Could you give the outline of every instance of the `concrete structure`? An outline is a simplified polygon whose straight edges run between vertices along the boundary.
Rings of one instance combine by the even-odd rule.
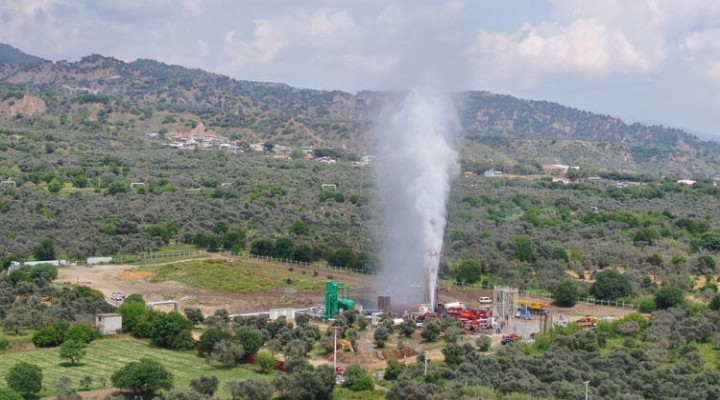
[[[283,316],[287,319],[294,319],[295,317],[295,309],[291,308],[276,308],[274,309],[270,309],[269,313],[269,317],[271,320],[275,320],[281,316]]]
[[[86,263],[89,265],[106,263],[110,263],[112,261],[112,257],[111,256],[109,257],[91,257],[86,260]]]
[[[71,265],[67,260],[44,260],[42,261],[28,261],[24,262],[18,261],[11,261],[9,269],[9,273],[13,272],[25,266],[33,266],[43,264],[49,264],[53,265],[57,267]]]
[[[98,314],[95,319],[95,326],[97,330],[100,334],[116,334],[122,332],[122,315],[115,313],[105,313],[101,314]]]
[[[173,305],[174,310],[175,312],[179,312],[179,306],[177,301],[173,300],[167,300],[163,301],[159,301],[149,302],[148,301],[147,306],[150,310],[151,309],[158,305]]]
[[[502,173],[503,172],[492,169],[491,169],[484,171],[484,176],[488,178],[501,177],[502,177]]]

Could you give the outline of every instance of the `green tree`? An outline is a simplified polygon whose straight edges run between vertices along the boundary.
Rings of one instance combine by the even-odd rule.
[[[238,344],[242,345],[246,355],[255,355],[262,346],[264,342],[263,336],[261,332],[254,328],[248,327],[240,327],[236,333],[234,339]]]
[[[685,302],[685,294],[683,290],[679,288],[667,286],[664,286],[657,291],[654,296],[656,305],[660,309],[665,309],[673,307],[678,307],[682,306]]]
[[[65,332],[64,337],[64,341],[70,340],[74,340],[79,342],[85,344],[92,342],[97,336],[97,332],[90,326],[86,324],[82,323],[76,323],[68,328]]]
[[[709,304],[709,308],[712,310],[716,311],[720,311],[720,293],[714,295]]]
[[[121,389],[129,390],[134,394],[144,399],[150,398],[160,390],[169,390],[173,388],[173,376],[169,370],[163,365],[157,361],[143,358],[138,362],[130,362],[118,370],[111,376],[111,380],[114,386]]]
[[[293,255],[293,259],[297,261],[310,263],[315,261],[315,257],[314,250],[311,244],[303,243],[298,245],[297,245],[294,251]]]
[[[56,259],[55,242],[53,238],[46,237],[41,240],[33,249],[33,256],[38,260],[52,260]]]
[[[408,368],[406,364],[394,359],[389,359],[387,363],[384,375],[384,379],[389,381],[396,380],[400,375],[403,372]]]
[[[184,310],[185,315],[192,323],[194,328],[197,324],[201,324],[204,320],[204,316],[202,312],[199,308],[186,307]]]
[[[242,346],[229,340],[221,340],[215,344],[212,351],[208,354],[207,359],[218,362],[225,367],[234,366],[242,360],[245,354],[245,352]]]
[[[353,364],[348,367],[345,372],[343,386],[350,388],[353,391],[361,391],[372,390],[374,387],[374,380],[370,374],[357,364]]]
[[[442,330],[442,326],[436,319],[431,317],[432,318],[426,318],[423,324],[423,329],[421,333],[421,337],[427,341],[431,342],[437,339],[440,334]]]
[[[335,372],[331,366],[327,365],[322,365],[313,369],[309,368],[299,370],[289,374],[277,374],[273,382],[273,384],[280,394],[280,397],[287,400],[303,400],[307,399],[324,400],[329,400],[333,398],[333,390],[336,384],[335,377]]]
[[[81,358],[85,356],[86,352],[85,347],[85,343],[81,341],[73,339],[69,339],[64,342],[61,347],[59,354],[59,356],[61,359],[70,361],[70,364],[73,365],[77,363]]]
[[[268,351],[263,350],[258,352],[255,356],[255,361],[262,373],[267,374],[273,371],[277,365],[277,361],[273,355],[273,354]]]
[[[48,191],[52,193],[58,193],[62,188],[64,184],[63,184],[62,180],[55,178],[48,185]]]
[[[521,261],[528,262],[532,262],[534,257],[533,256],[533,249],[531,240],[527,236],[523,235],[518,235],[513,238],[514,244],[514,255],[516,259]]]
[[[233,400],[267,400],[271,398],[274,392],[272,384],[264,380],[256,379],[251,379],[243,381],[230,381],[227,385]]]
[[[378,348],[385,348],[385,342],[389,339],[390,331],[384,326],[379,326],[375,331],[373,337],[375,346]]]
[[[417,325],[416,321],[413,318],[409,317],[407,317],[400,326],[399,330],[401,335],[406,337],[409,338],[412,336],[416,329]]]
[[[36,365],[25,362],[19,362],[9,369],[5,377],[7,385],[9,388],[21,394],[26,398],[38,393],[42,388],[42,381],[43,377],[42,370]]]
[[[291,226],[290,225],[289,232],[296,235],[308,235],[310,232],[310,225],[304,221],[300,220],[296,220]]]
[[[274,251],[273,256],[280,259],[292,259],[295,247],[294,242],[289,238],[285,237],[276,239],[274,246]]]
[[[261,256],[272,256],[274,253],[274,243],[270,240],[262,238],[258,239],[252,241],[251,246],[251,251],[250,249],[251,254]]]
[[[32,340],[33,344],[38,347],[51,347],[60,345],[64,340],[64,331],[56,324],[50,326],[44,327],[39,330],[33,335]]]
[[[219,379],[215,376],[201,376],[198,378],[191,379],[190,383],[190,387],[196,392],[204,396],[211,397],[214,395],[218,387]]]
[[[149,331],[149,336],[153,343],[161,347],[172,349],[193,349],[194,343],[191,334],[192,322],[177,312],[171,312],[169,313],[160,313],[150,322]]]
[[[201,334],[198,345],[198,352],[200,356],[206,356],[210,354],[213,350],[216,344],[224,340],[231,341],[233,337],[232,334],[220,328],[208,328]]]
[[[463,283],[472,284],[479,282],[481,280],[483,272],[483,268],[482,264],[480,260],[465,260],[460,263],[456,269],[455,273],[455,277],[456,281]]]
[[[590,293],[596,298],[604,300],[616,300],[620,298],[632,296],[632,287],[629,279],[615,270],[608,269],[600,272],[595,275],[596,282],[592,285]]]
[[[562,307],[572,307],[575,305],[580,294],[579,290],[577,286],[574,282],[568,281],[564,281],[556,287],[553,293],[553,297],[555,305]]]
[[[148,310],[144,302],[136,299],[131,301],[129,296],[124,301],[117,310],[122,316],[123,332],[132,332],[137,324],[144,319],[145,319],[148,314]]]
[[[477,345],[479,351],[484,352],[485,352],[489,351],[492,344],[492,341],[490,336],[483,334],[478,337],[476,341],[476,345]]]

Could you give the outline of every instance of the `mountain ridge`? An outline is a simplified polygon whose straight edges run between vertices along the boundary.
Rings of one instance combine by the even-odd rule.
[[[0,63],[10,63],[29,64],[33,64],[40,63],[48,61],[47,60],[25,53],[18,49],[10,45],[6,44],[0,43]]]
[[[360,152],[371,151],[374,119],[387,97],[399,95],[392,92],[362,91],[352,94],[338,90],[332,91],[295,88],[286,84],[238,80],[222,75],[147,59],[139,59],[129,63],[110,57],[94,54],[75,62],[60,61],[31,64],[13,63],[0,64],[0,82],[35,93],[49,104],[46,118],[56,118],[64,112],[75,113],[84,107],[76,107],[64,111],[54,105],[49,92],[64,97],[71,102],[92,103],[92,96],[104,103],[90,111],[90,118],[99,121],[107,127],[118,127],[138,132],[182,129],[168,120],[190,119],[203,123],[220,134],[247,142],[267,141],[295,146],[347,147]],[[477,169],[496,167],[509,170],[522,163],[540,165],[556,160],[568,164],[587,164],[599,168],[658,174],[675,173],[685,176],[720,172],[719,145],[713,141],[705,141],[683,130],[654,125],[627,124],[620,119],[542,100],[530,100],[482,91],[466,91],[455,96],[466,142],[463,147],[468,159],[475,160]],[[118,112],[117,107],[132,109],[148,117],[141,120]],[[483,157],[494,162],[482,162]]]

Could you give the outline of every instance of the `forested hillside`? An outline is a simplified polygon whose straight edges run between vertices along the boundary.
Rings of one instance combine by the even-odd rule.
[[[374,118],[382,107],[383,99],[398,93],[362,92],[354,95],[338,91],[323,91],[292,88],[283,84],[240,81],[199,70],[167,65],[151,60],[140,60],[130,63],[93,54],[77,62],[37,62],[29,64],[0,60],[0,82],[6,83],[0,103],[0,110],[10,108],[14,103],[31,101],[23,95],[31,95],[36,104],[40,99],[45,106],[3,113],[6,117],[22,119],[27,124],[74,129],[121,131],[132,133],[189,131],[200,122],[220,135],[237,140],[241,143],[266,142],[295,146],[346,147],[359,154],[371,150]],[[686,178],[720,172],[717,143],[703,141],[683,131],[658,126],[628,125],[618,119],[575,109],[544,101],[525,100],[483,92],[463,92],[455,96],[463,127],[466,158],[482,162],[480,166],[510,169],[522,163],[543,165],[558,162],[607,170],[651,173],[656,175],[679,174]]]
[[[152,250],[175,240],[211,250],[247,251],[306,261],[324,260],[332,264],[366,270],[376,269],[372,231],[375,225],[372,163],[352,163],[371,151],[372,116],[382,108],[382,97],[398,94],[328,92],[296,89],[280,84],[237,81],[227,77],[146,60],[127,63],[95,54],[75,63],[0,64],[0,146],[0,227],[0,248],[3,260],[52,257],[75,258]],[[609,267],[625,271],[637,295],[651,294],[659,283],[670,282],[692,290],[694,277],[715,274],[720,194],[714,182],[718,158],[717,145],[677,130],[636,125],[550,103],[475,92],[456,95],[466,138],[461,142],[462,166],[467,176],[456,180],[451,197],[443,263],[445,276],[457,276],[464,268],[476,271],[462,280],[507,283],[553,289],[559,277],[591,278],[596,271]],[[542,167],[557,161],[581,166],[571,171],[572,184],[553,183]],[[219,140],[224,144],[175,148],[170,141],[195,135],[197,140]],[[505,178],[486,178],[481,175],[488,168],[503,169]],[[676,184],[677,177],[694,177],[699,180],[693,187]]]

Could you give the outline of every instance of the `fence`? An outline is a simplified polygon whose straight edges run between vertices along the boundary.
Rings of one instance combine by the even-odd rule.
[[[635,304],[631,303],[621,302],[606,300],[596,299],[592,297],[588,297],[582,298],[578,298],[578,303],[582,303],[596,305],[616,307],[621,308],[625,308],[636,309],[639,307]]]
[[[373,271],[359,270],[344,267],[332,266],[325,263],[316,262],[312,263],[288,259],[282,259],[268,256],[258,255],[247,253],[222,252],[217,254],[222,254],[229,257],[234,257],[267,261],[271,262],[288,264],[330,271],[340,271],[356,273],[364,275],[373,275]],[[201,258],[205,256],[209,256],[210,253],[202,250],[197,251],[183,252],[155,253],[151,253],[132,255],[112,256],[112,263],[123,263],[132,264],[136,263],[143,264],[150,261],[195,258]]]
[[[223,254],[230,257],[235,257],[260,260],[301,266],[329,271],[340,271],[356,273],[364,275],[374,275],[374,271],[359,270],[343,267],[334,266],[324,263],[315,262],[311,263],[300,261],[246,253],[223,252],[218,254]],[[151,253],[134,255],[118,256],[112,256],[112,262],[117,263],[138,263],[143,264],[148,261],[162,259],[186,259],[190,257],[199,258],[210,254],[202,250],[197,251],[161,253]],[[578,303],[634,309],[638,308],[637,304],[597,299],[591,297],[578,298]],[[451,281],[440,281],[440,286],[448,286],[465,290],[492,290],[496,284],[487,282],[485,284],[479,283],[469,284],[461,282]],[[539,289],[521,289],[519,295],[520,297],[531,298],[553,299],[552,293]]]

